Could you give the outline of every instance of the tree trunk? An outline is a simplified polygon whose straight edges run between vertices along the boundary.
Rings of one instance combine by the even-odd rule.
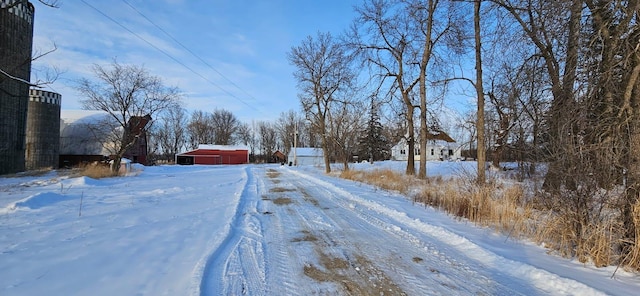
[[[326,133],[326,127],[325,120],[323,117],[320,123],[321,133],[322,131],[321,139],[323,152],[325,168],[325,173],[328,173],[327,174],[331,172],[330,161],[330,152],[329,145]]]
[[[486,179],[485,174],[486,151],[485,146],[484,107],[484,96],[482,71],[480,21],[480,16],[481,0],[474,0],[474,25],[475,47],[475,57],[476,79],[475,85],[477,96],[477,121],[476,125],[477,131],[477,177],[476,182],[480,185],[484,185]]]
[[[414,126],[413,115],[414,111],[412,106],[407,109],[407,128],[408,128],[406,141],[407,141],[408,148],[406,152],[408,157],[406,171],[406,175],[415,175],[415,159],[414,155],[415,145],[415,139]]]
[[[551,140],[551,158],[548,170],[543,186],[547,190],[555,191],[559,190],[561,185],[565,185],[571,188],[575,187],[574,181],[569,179],[570,174],[567,174],[566,155],[570,155],[576,133],[574,129],[571,116],[567,116],[567,112],[575,112],[574,99],[574,87],[578,62],[578,55],[580,31],[580,20],[582,16],[582,0],[572,0],[572,5],[570,13],[567,41],[567,46],[566,61],[562,81],[560,78],[559,68],[555,59],[547,49],[544,56],[549,74],[552,79],[552,92],[554,97],[551,106],[549,124],[549,132]]]
[[[432,39],[431,37],[434,19],[433,18],[435,13],[436,5],[433,0],[429,0],[427,9],[428,11],[428,17],[426,26],[425,39],[422,57],[420,64],[419,88],[420,104],[420,147],[419,145],[420,157],[418,178],[422,179],[426,179],[427,175],[426,168],[426,153],[428,128],[426,119],[427,115],[427,97],[426,82],[427,68],[432,52]]]

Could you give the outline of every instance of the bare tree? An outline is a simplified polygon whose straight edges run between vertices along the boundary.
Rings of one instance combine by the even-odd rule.
[[[264,121],[258,123],[258,130],[261,148],[262,154],[264,158],[265,162],[271,162],[271,158],[276,148],[277,142],[277,132],[273,125],[269,122]]]
[[[504,78],[508,80],[497,83],[492,83],[491,88],[488,94],[489,100],[497,116],[496,125],[493,130],[495,140],[492,146],[492,166],[495,168],[500,168],[500,164],[504,152],[507,147],[510,133],[518,120],[520,113],[516,105],[517,99],[521,95],[517,85],[513,85],[513,81],[507,81],[510,79]],[[510,74],[511,69],[507,67],[505,76]]]
[[[349,103],[337,103],[332,109],[329,116],[329,133],[332,141],[331,142],[336,159],[342,161],[344,171],[349,169],[348,164],[357,150],[358,143],[358,139],[362,126],[366,125],[365,120],[366,113],[362,112],[364,108],[363,104],[351,102]]]
[[[553,98],[550,111],[549,124],[550,145],[554,151],[559,151],[572,146],[576,142],[577,128],[570,117],[565,116],[567,110],[575,110],[576,106],[574,91],[578,69],[578,51],[580,47],[580,22],[583,10],[583,0],[559,1],[545,3],[528,0],[507,1],[503,0],[492,1],[506,10],[520,26],[537,50],[537,54],[544,59]],[[562,184],[575,189],[575,182],[567,177],[571,175],[565,170],[571,167],[567,162],[566,153],[560,154],[552,153],[550,165],[545,182],[545,188],[557,191]]]
[[[214,138],[212,129],[210,128],[211,124],[211,115],[208,113],[200,110],[196,110],[192,113],[187,125],[188,137],[188,143],[191,149],[197,148],[199,144],[211,144],[214,142]]]
[[[86,98],[81,101],[85,109],[102,110],[115,120],[121,129],[118,139],[114,144],[114,161],[112,170],[119,171],[121,159],[128,149],[133,146],[144,131],[146,125],[153,115],[177,103],[180,99],[178,89],[174,87],[166,87],[160,78],[149,74],[144,68],[133,65],[123,65],[114,60],[112,64],[108,66],[93,65],[92,70],[97,80],[93,81],[86,78],[81,79],[78,84],[77,89]]]
[[[364,55],[365,60],[379,69],[382,80],[392,79],[392,88],[399,93],[398,97],[404,105],[405,117],[407,128],[405,136],[408,146],[408,155],[406,175],[415,175],[414,153],[415,147],[414,114],[415,105],[412,93],[413,89],[418,83],[420,78],[415,61],[411,59],[410,54],[416,51],[411,46],[416,46],[415,42],[417,26],[422,26],[412,20],[402,1],[390,1],[368,0],[361,6],[356,8],[358,16],[352,29],[349,39],[352,40],[351,46],[360,50]]]
[[[275,124],[276,128],[278,131],[279,142],[281,143],[281,147],[282,151],[287,156],[289,152],[294,145],[294,138],[298,136],[300,133],[299,129],[303,127],[304,123],[303,118],[301,118],[292,110],[288,110],[290,111],[281,113]],[[299,138],[297,144],[300,145]]]
[[[621,243],[624,263],[640,268],[640,254],[638,247],[640,240],[640,220],[637,215],[640,210],[640,45],[640,28],[638,24],[640,5],[639,1],[596,1],[584,0],[590,16],[592,29],[588,31],[589,56],[588,81],[589,86],[585,100],[581,106],[586,106],[589,120],[585,122],[584,133],[586,142],[591,144],[590,160],[597,165],[593,175],[600,186],[606,188],[615,184],[623,184],[625,193],[618,201],[623,228]]]
[[[211,126],[209,127],[213,132],[214,139],[213,144],[220,145],[231,145],[235,142],[234,138],[240,123],[233,113],[227,110],[221,109],[217,109],[212,113],[211,120]]]
[[[324,155],[325,171],[330,173],[330,140],[327,127],[328,114],[334,102],[340,100],[344,90],[348,88],[354,78],[354,74],[350,66],[351,57],[347,54],[345,47],[337,43],[332,37],[330,33],[320,33],[314,38],[309,36],[298,46],[294,46],[288,54],[289,62],[296,67],[294,75],[298,82],[298,87],[301,92],[299,95],[303,108],[308,119],[315,130],[319,134]]]
[[[419,149],[422,155],[420,158],[418,176],[421,179],[425,179],[427,175],[426,168],[426,157],[424,157],[427,145],[429,129],[427,123],[427,90],[428,68],[432,63],[431,61],[436,53],[436,47],[440,41],[450,30],[453,23],[457,23],[451,18],[457,13],[439,13],[442,9],[441,1],[437,0],[431,0],[425,1],[420,0],[416,1],[408,1],[408,12],[413,22],[415,21],[418,34],[416,41],[420,41],[422,45],[416,48],[415,56],[414,60],[419,60],[419,74],[418,83],[420,102],[419,106],[420,110],[420,140]],[[457,22],[462,22],[458,18]]]
[[[161,150],[161,154],[165,160],[171,162],[174,160],[174,156],[184,148],[185,148],[187,141],[187,132],[186,128],[187,124],[187,114],[185,110],[179,106],[173,106],[160,114],[158,122],[154,125],[156,132],[154,133],[156,142]]]
[[[238,128],[236,134],[237,139],[237,143],[253,148],[253,143],[254,133],[250,125],[246,123],[239,123]]]
[[[483,0],[474,0],[474,21],[475,59],[476,77],[475,86],[477,97],[477,121],[476,125],[477,131],[477,183],[481,185],[485,183],[485,150],[484,105],[484,98],[482,62],[482,48],[480,19],[481,1]]]

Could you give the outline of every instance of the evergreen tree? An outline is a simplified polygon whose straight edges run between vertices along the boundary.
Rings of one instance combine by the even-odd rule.
[[[359,159],[365,159],[372,163],[375,161],[383,160],[388,158],[390,149],[389,140],[383,135],[383,129],[374,99],[372,97],[369,121],[362,133],[362,137],[359,139],[358,150]]]

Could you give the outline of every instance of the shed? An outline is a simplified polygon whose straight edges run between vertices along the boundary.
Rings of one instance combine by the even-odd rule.
[[[249,148],[241,146],[219,145],[200,144],[197,149],[189,151],[176,155],[176,163],[182,165],[189,165],[198,164],[207,165],[230,164],[249,164]]]
[[[282,152],[278,150],[277,151],[273,153],[273,159],[278,162],[282,163],[286,162],[286,155]]]
[[[299,147],[297,148],[292,148],[288,155],[288,160],[290,165],[307,165],[322,166],[324,163],[324,156],[322,148],[312,148],[304,147],[306,148]]]

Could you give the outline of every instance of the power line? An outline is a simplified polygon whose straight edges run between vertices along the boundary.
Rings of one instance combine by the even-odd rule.
[[[204,64],[210,68],[228,82],[244,93],[249,97],[255,101],[257,101],[253,96],[246,91],[224,75],[214,67],[179,41],[169,33],[158,25],[156,23],[141,12],[126,0],[121,0],[126,4],[158,29],[179,45],[188,52],[199,60]]]
[[[180,61],[176,58],[144,38],[108,15],[99,9],[83,0],[80,1],[83,3],[124,29],[136,37],[162,53],[191,72],[193,73],[230,96],[241,102],[250,108],[261,113],[262,112],[230,92],[223,88],[185,64]]]

